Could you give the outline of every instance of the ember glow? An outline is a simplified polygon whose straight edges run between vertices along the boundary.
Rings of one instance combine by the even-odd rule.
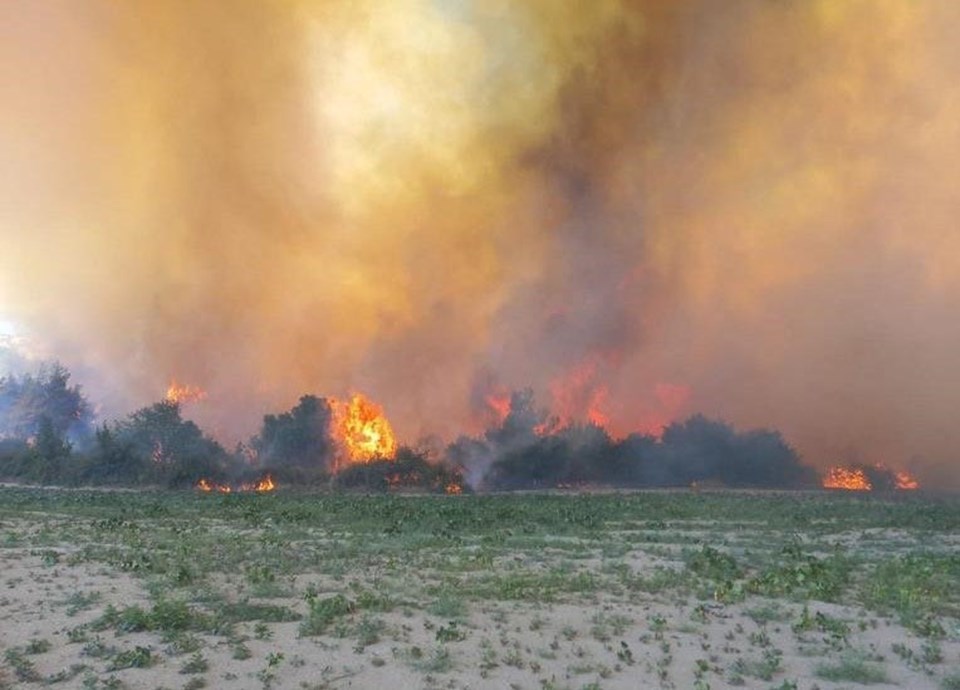
[[[381,406],[373,402],[361,394],[355,394],[347,401],[333,401],[333,436],[342,446],[345,454],[342,460],[337,463],[337,468],[356,463],[368,463],[374,460],[393,458],[397,448],[397,441],[392,427]]]

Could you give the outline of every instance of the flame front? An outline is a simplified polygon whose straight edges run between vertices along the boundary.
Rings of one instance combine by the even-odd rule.
[[[880,462],[871,467],[873,468],[833,466],[824,475],[821,483],[823,488],[859,491],[871,491],[875,488],[869,474],[875,472],[875,477],[880,483],[880,489],[892,488],[899,490],[916,490],[920,488],[920,483],[912,474],[905,470],[893,472]]]
[[[225,483],[221,483],[205,478],[201,478],[194,487],[201,492],[210,493],[214,492],[223,493],[232,493],[235,491],[260,493],[273,492],[276,488],[276,484],[271,475],[268,474],[254,482],[243,483],[236,487]]]
[[[824,476],[822,483],[823,488],[848,490],[857,491],[869,491],[873,488],[863,469],[849,469],[838,466],[830,468]]]
[[[397,442],[391,425],[380,406],[360,394],[354,394],[348,402],[333,401],[333,434],[340,443],[345,455],[344,461],[337,462],[337,470],[346,464],[367,463],[379,459],[390,459],[394,457],[397,447]]]
[[[180,384],[173,378],[168,387],[165,396],[166,401],[180,404],[196,402],[203,400],[207,397],[206,391],[199,387],[187,384]]]

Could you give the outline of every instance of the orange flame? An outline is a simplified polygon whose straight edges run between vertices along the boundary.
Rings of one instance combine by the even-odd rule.
[[[509,394],[491,394],[485,397],[485,402],[490,412],[494,415],[495,419],[496,425],[502,425],[511,411],[511,399]]]
[[[348,402],[331,401],[334,413],[333,426],[333,434],[345,452],[344,462],[338,461],[336,469],[341,469],[345,464],[366,463],[380,459],[392,459],[396,453],[397,443],[391,424],[384,414],[381,407],[360,394],[354,394]]]
[[[168,387],[165,396],[166,401],[180,404],[198,402],[206,398],[208,394],[201,387],[184,384],[180,384],[173,378]]]
[[[449,495],[459,495],[463,493],[463,488],[460,484],[456,483],[449,483],[445,488],[445,493]]]
[[[916,490],[920,488],[919,481],[907,471],[899,471],[895,473],[895,485],[898,490]]]
[[[849,469],[838,466],[830,468],[824,476],[822,483],[823,488],[859,491],[869,491],[873,489],[872,485],[862,469]]]
[[[222,484],[202,477],[196,484],[196,488],[200,491],[210,493],[208,492],[231,493],[232,491],[232,487],[226,484]]]
[[[864,468],[847,468],[840,466],[835,466],[828,469],[822,480],[822,488],[861,491],[870,491],[874,488]],[[914,476],[905,470],[901,470],[892,474],[894,488],[898,490],[916,490],[920,488],[920,483]],[[881,462],[873,466],[880,472],[889,471]]]
[[[264,493],[276,490],[276,484],[271,475],[268,474],[254,482],[243,483],[235,490],[241,492],[247,492]],[[224,493],[232,493],[235,491],[234,487],[228,484],[215,482],[206,478],[201,478],[194,487],[200,491],[207,493],[213,492]]]
[[[608,393],[606,386],[596,380],[599,376],[597,360],[593,358],[587,358],[567,374],[554,380],[550,386],[553,404],[561,426],[567,426],[578,420],[585,420],[597,426],[606,427],[609,423],[609,418],[604,409]]]

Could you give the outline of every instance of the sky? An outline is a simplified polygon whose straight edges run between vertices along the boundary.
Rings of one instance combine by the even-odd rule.
[[[530,386],[541,404],[567,420],[599,420],[614,433],[657,432],[663,424],[699,412],[748,428],[775,428],[815,466],[858,461],[908,467],[928,481],[959,486],[960,408],[960,234],[958,230],[960,160],[960,6],[952,0],[731,0],[598,0],[588,3],[449,0],[118,3],[106,0],[7,0],[0,10],[0,334],[28,337],[36,351],[63,361],[106,415],[120,415],[161,398],[171,378],[204,387],[209,397],[188,412],[221,439],[241,439],[255,432],[263,413],[289,409],[303,393],[341,396],[359,390],[382,403],[402,439],[477,433],[490,415],[489,399]]]

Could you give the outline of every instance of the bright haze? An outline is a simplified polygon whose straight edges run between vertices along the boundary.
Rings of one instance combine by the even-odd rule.
[[[658,430],[665,423],[699,412],[743,427],[775,427],[813,465],[852,461],[907,466],[927,480],[960,486],[960,231],[960,4],[952,0],[688,0],[579,2],[460,0],[121,3],[111,0],[6,0],[0,8],[0,319],[64,362],[107,416],[159,400],[172,379],[202,387],[209,396],[188,412],[220,439],[247,438],[265,412],[287,409],[304,393],[339,395],[358,389],[383,404],[401,439],[476,433],[493,398],[531,386],[539,403],[565,418],[603,422],[614,434]]]

